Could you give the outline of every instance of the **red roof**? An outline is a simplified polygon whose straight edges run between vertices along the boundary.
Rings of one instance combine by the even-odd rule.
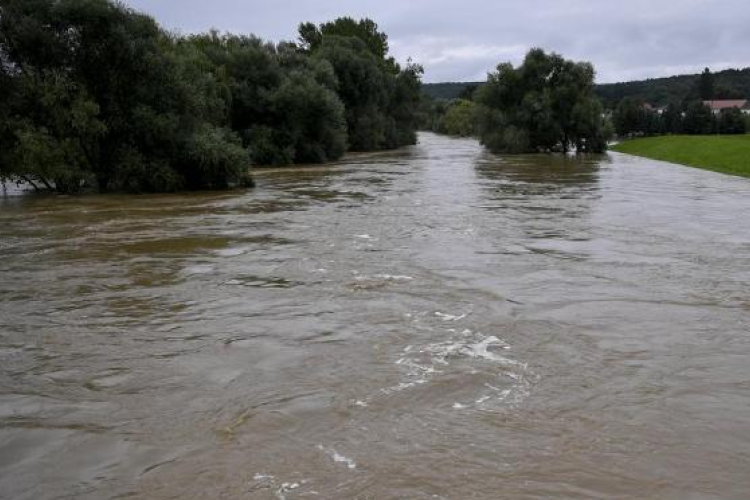
[[[745,108],[748,104],[748,100],[710,100],[708,101],[704,101],[704,104],[708,106],[713,110],[718,111],[716,110],[730,109],[734,108],[741,109]]]

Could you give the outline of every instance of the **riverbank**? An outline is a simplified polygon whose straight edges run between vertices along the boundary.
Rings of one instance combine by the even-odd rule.
[[[732,175],[750,177],[750,135],[735,135],[731,136],[667,136],[643,138],[623,142],[613,147],[613,151],[699,168]]]

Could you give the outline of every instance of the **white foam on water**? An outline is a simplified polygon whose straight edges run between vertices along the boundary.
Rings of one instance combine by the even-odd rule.
[[[237,247],[233,248],[229,248],[216,250],[214,253],[219,256],[224,257],[229,257],[238,256],[246,253],[246,249]]]
[[[426,378],[422,378],[408,382],[402,382],[395,386],[390,387],[382,389],[378,392],[383,395],[389,395],[420,385],[426,384],[429,380]]]
[[[417,352],[429,354],[431,358],[432,363],[443,364],[449,364],[449,358],[464,356],[472,358],[478,358],[500,364],[510,366],[523,365],[516,361],[500,355],[489,349],[492,348],[509,349],[509,345],[495,336],[489,336],[475,341],[471,339],[450,340],[442,342],[430,344]]]
[[[255,488],[271,489],[275,497],[279,500],[286,500],[287,498],[285,494],[299,488],[307,482],[307,480],[302,480],[299,482],[284,482],[280,484],[277,483],[275,476],[268,474],[256,473],[253,478],[253,482],[262,483]]]
[[[344,463],[348,469],[353,470],[357,467],[355,461],[337,452],[334,448],[330,447],[325,447],[320,443],[317,448],[322,451],[328,455],[332,458],[334,462],[339,463]]]
[[[415,278],[409,276],[403,275],[379,274],[369,276],[365,275],[357,275],[354,280],[361,281],[372,280],[399,281],[410,281]],[[356,272],[353,274],[357,274]]]
[[[209,274],[215,272],[215,266],[208,264],[203,265],[202,263],[197,265],[189,266],[183,269],[183,273],[188,275],[205,274]]]
[[[373,277],[387,280],[398,281],[410,281],[414,279],[413,277],[405,275],[399,275],[381,274],[377,274]]]
[[[454,315],[443,313],[438,311],[434,313],[435,315],[436,316],[440,318],[444,321],[457,321],[464,318],[468,315],[468,313],[464,313],[460,315]]]
[[[513,380],[511,388],[499,388],[489,384],[484,384],[492,392],[477,395],[473,401],[465,402],[455,402],[453,409],[463,409],[475,406],[491,409],[493,403],[518,404],[530,394],[531,384],[530,380],[534,375],[528,372],[527,364],[505,356],[500,353],[511,348],[506,342],[494,335],[485,336],[480,333],[465,329],[458,335],[454,329],[448,329],[454,335],[448,340],[432,343],[421,347],[409,345],[403,348],[400,357],[396,359],[395,364],[405,369],[405,379],[396,385],[382,389],[377,393],[385,396],[426,384],[442,374],[452,372],[451,365],[461,363],[461,374],[472,375],[494,376],[479,364],[465,364],[473,359],[483,364],[490,363],[503,368],[493,375]]]
[[[359,235],[355,235],[356,238],[368,240],[377,239],[375,238],[374,238],[368,234],[363,234]]]
[[[525,364],[519,362],[489,351],[490,346],[497,346],[503,349],[509,349],[510,347],[503,341],[494,336],[490,336],[476,343],[465,345],[460,347],[460,352],[469,356],[497,362],[506,365],[516,366],[517,365],[525,367]]]
[[[492,394],[484,394],[471,403],[462,403],[458,402],[453,404],[453,409],[465,409],[473,407],[486,407],[485,403],[495,403],[508,402],[513,404],[518,403],[528,395],[528,389],[525,385],[521,385],[508,389],[500,389],[489,384],[484,385],[492,390]]]

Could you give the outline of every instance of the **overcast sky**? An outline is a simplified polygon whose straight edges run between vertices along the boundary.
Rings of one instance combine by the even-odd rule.
[[[251,33],[273,41],[296,39],[297,24],[305,21],[322,22],[342,16],[371,17],[388,34],[391,52],[401,63],[410,57],[425,67],[425,82],[482,80],[501,61],[519,62],[528,48],[535,46],[560,53],[570,59],[591,61],[597,69],[597,80],[603,83],[698,72],[707,66],[714,70],[750,66],[750,0],[392,0],[125,0],[128,5],[152,15],[166,28],[186,33],[204,31],[211,28],[238,33]]]

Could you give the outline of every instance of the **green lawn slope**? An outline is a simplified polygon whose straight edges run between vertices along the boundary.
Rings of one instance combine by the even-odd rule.
[[[750,177],[750,135],[732,135],[730,136],[666,136],[643,138],[625,141],[610,149],[618,152],[710,170],[727,174]]]

